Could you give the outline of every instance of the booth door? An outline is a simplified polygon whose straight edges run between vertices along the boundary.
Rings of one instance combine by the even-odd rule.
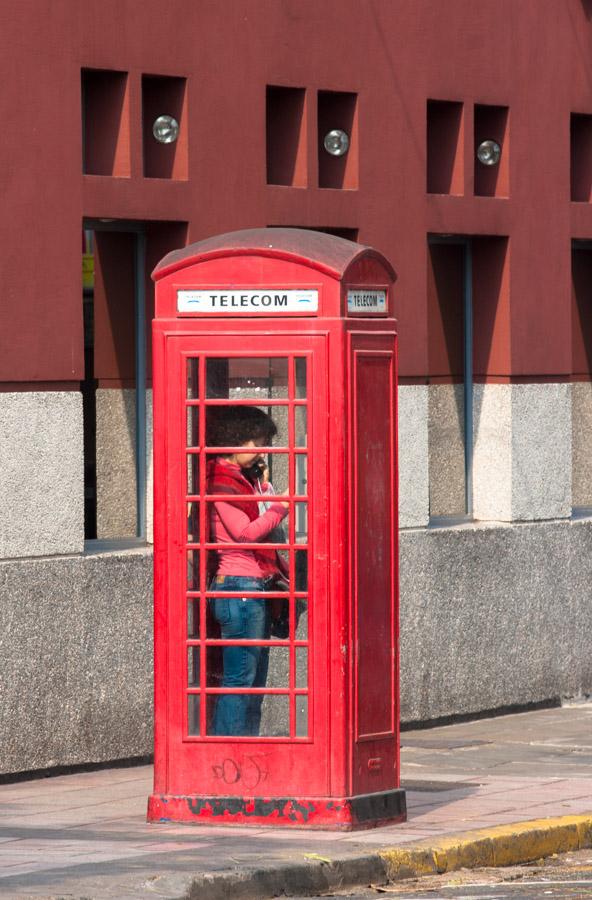
[[[290,337],[209,335],[201,337],[169,337],[166,375],[171,388],[167,398],[168,510],[168,780],[170,793],[266,795],[298,790],[305,796],[328,793],[328,678],[326,454],[327,387],[324,337]],[[249,470],[253,494],[234,478],[228,457],[245,450],[232,437],[236,419],[248,422],[272,419],[277,432],[271,441],[257,438],[254,463],[266,461],[272,489],[290,504],[288,514],[273,530],[253,540],[253,523],[274,499],[263,477]],[[260,592],[248,578],[254,562],[279,572]]]

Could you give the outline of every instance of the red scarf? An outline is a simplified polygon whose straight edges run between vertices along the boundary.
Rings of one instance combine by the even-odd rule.
[[[219,456],[207,462],[207,494],[237,495],[237,499],[232,501],[232,505],[238,508],[248,516],[251,522],[260,516],[258,504],[252,500],[240,501],[239,496],[258,496],[253,486],[243,474],[238,466],[226,463]],[[260,548],[252,551],[264,577],[281,575],[284,568],[276,550]]]

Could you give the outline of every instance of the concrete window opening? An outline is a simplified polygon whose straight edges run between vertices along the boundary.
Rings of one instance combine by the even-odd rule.
[[[268,85],[266,91],[266,140],[267,184],[300,187],[307,187],[307,150],[306,93],[305,88],[274,86]]]
[[[430,521],[434,524],[450,524],[458,519],[494,519],[498,516],[497,495],[502,478],[495,467],[502,465],[503,455],[488,455],[486,449],[492,439],[489,419],[500,385],[507,386],[510,349],[508,337],[510,324],[509,264],[508,239],[504,236],[452,236],[430,235],[428,246],[428,363],[429,367],[428,440]]]
[[[318,175],[320,188],[328,188],[354,190],[358,188],[358,99],[356,93],[326,91],[319,91],[317,108],[318,146]],[[349,148],[342,156],[334,156],[327,152],[324,143],[326,135],[333,130],[342,130],[349,138]]]
[[[572,397],[572,494],[573,516],[592,515],[592,463],[590,453],[590,441],[592,433],[592,242],[574,241],[572,247],[572,350],[573,372]]]
[[[437,100],[427,100],[427,146],[426,150],[427,164],[427,192],[437,194],[464,195],[464,108],[461,102]]]
[[[149,274],[155,263],[164,253],[185,243],[187,226],[183,223],[148,223],[89,220],[84,222],[83,270],[84,274],[83,308],[84,312],[85,374],[81,387],[83,397],[84,451],[85,541],[151,541],[152,528],[151,479],[151,441],[152,425],[151,356],[146,327],[153,315],[153,288]]]
[[[144,177],[187,180],[188,176],[188,143],[186,78],[146,75],[142,76],[142,124]],[[171,116],[178,124],[178,136],[170,142],[162,143],[156,139],[153,132],[154,123],[161,116]]]
[[[83,174],[121,177],[130,177],[130,120],[128,78],[127,73],[103,70],[83,69],[81,75]]]
[[[476,105],[474,109],[474,191],[476,195],[503,198],[509,196],[510,187],[509,182],[509,159],[510,147],[509,124],[509,107],[488,105]],[[493,141],[498,144],[501,149],[501,153],[498,163],[491,165],[485,165],[477,158],[477,150],[484,141]]]
[[[440,518],[463,517],[471,514],[472,382],[472,258],[470,241],[461,239],[447,239],[430,236],[428,247],[428,351],[430,378],[428,401],[428,448],[430,521],[437,523]]]
[[[570,200],[578,202],[590,202],[592,194],[592,115],[588,114],[574,113],[570,117]]]

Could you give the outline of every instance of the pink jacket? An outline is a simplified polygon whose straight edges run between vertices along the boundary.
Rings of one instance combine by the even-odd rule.
[[[210,522],[210,532],[211,540],[219,545],[218,553],[219,563],[216,574],[221,575],[256,577],[263,577],[263,573],[253,551],[235,546],[244,543],[253,543],[264,542],[268,535],[286,517],[288,510],[279,503],[271,503],[267,511],[253,520],[244,512],[231,502],[221,501],[212,503]],[[225,549],[231,544],[233,549]],[[262,485],[264,492],[267,485]],[[233,462],[226,465],[234,466]]]

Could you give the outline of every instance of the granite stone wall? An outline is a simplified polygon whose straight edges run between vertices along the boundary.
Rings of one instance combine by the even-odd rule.
[[[401,721],[421,721],[592,692],[592,519],[541,523],[463,525],[450,528],[416,528],[401,532]],[[148,549],[33,560],[0,561],[0,773],[143,756],[152,752],[152,553]],[[266,711],[267,728],[274,722],[272,710]],[[282,678],[280,669],[269,678]]]
[[[152,553],[147,550],[0,562],[0,608],[2,612],[0,632],[0,774],[142,756],[152,751]]]
[[[83,433],[82,398],[79,392],[32,392],[0,393],[0,558],[13,558],[82,552],[84,535]]]

